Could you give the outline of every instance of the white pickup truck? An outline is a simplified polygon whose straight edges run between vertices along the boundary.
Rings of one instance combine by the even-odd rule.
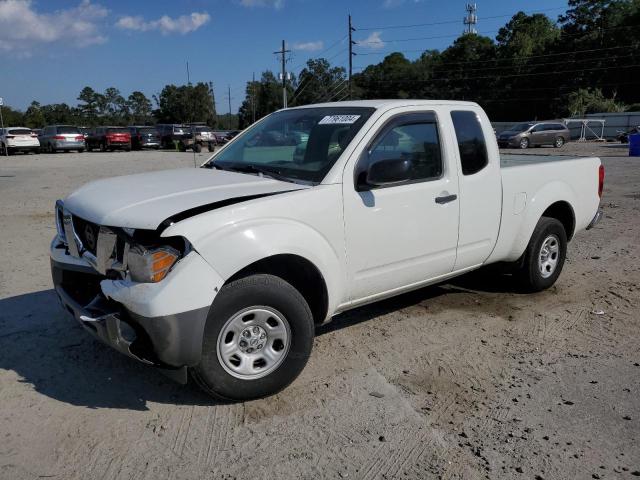
[[[592,227],[599,219],[604,170],[597,157],[548,161],[530,156],[501,159],[490,121],[477,103],[403,100],[329,103],[279,111],[259,121],[217,152],[200,168],[163,171],[100,180],[87,184],[56,205],[57,233],[50,250],[54,286],[65,308],[91,333],[122,353],[160,369],[185,383],[189,374],[210,395],[229,400],[244,400],[272,394],[286,387],[303,370],[312,350],[315,326],[346,310],[454,277],[489,264],[505,263],[527,291],[540,291],[554,284],[562,269],[568,242],[578,231]]]

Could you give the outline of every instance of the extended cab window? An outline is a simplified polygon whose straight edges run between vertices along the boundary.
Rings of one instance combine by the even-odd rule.
[[[464,175],[472,175],[482,170],[488,163],[488,157],[484,135],[479,118],[475,112],[469,111],[452,111],[451,114],[458,144],[462,169]]]
[[[435,117],[429,115],[433,119],[418,119],[402,121],[390,128],[377,139],[369,152],[367,161],[360,167],[366,170],[367,166],[380,161],[388,160],[407,159],[411,161],[412,169],[409,182],[426,180],[439,178],[442,174],[443,168],[439,138]]]

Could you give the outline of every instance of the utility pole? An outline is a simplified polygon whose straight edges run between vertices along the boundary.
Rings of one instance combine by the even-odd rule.
[[[464,17],[463,22],[465,26],[464,34],[476,34],[477,32],[475,26],[478,20],[477,13],[477,3],[470,3],[465,6],[467,13],[466,17]]]
[[[353,46],[356,42],[352,38],[352,34],[356,29],[352,25],[352,18],[350,14],[348,16],[348,31],[349,53],[349,58],[348,81],[348,97],[351,101],[352,97],[352,70],[353,66],[352,64],[353,56],[356,55],[353,51]]]
[[[285,49],[285,40],[282,40],[282,47],[280,51],[272,52],[275,54],[281,55],[281,71],[283,94],[283,108],[287,108],[287,100],[286,83],[287,79],[286,74],[286,53],[289,53],[291,51]]]
[[[216,107],[215,96],[213,86],[213,82],[209,80],[209,89],[212,101],[214,119],[217,127],[218,119]]]
[[[251,98],[252,118],[252,123],[255,123],[256,106],[255,105],[255,72],[253,72],[252,82],[251,89]]]
[[[228,130],[231,130],[231,102],[230,85],[228,85],[228,99],[229,115],[228,126]]]
[[[4,128],[4,127],[2,115],[2,107],[4,103],[2,97],[0,97],[0,128],[3,132]],[[8,155],[8,149],[5,145],[4,152],[7,157]]]

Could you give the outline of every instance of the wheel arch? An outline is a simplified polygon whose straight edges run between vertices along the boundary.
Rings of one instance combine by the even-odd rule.
[[[329,306],[329,302],[327,285],[324,277],[318,268],[309,260],[299,255],[293,254],[276,254],[256,261],[244,267],[231,276],[225,283],[229,283],[254,274],[270,274],[278,277],[290,284],[303,296],[309,305],[316,324],[321,324],[326,318]]]
[[[542,214],[541,217],[549,217],[554,218],[561,222],[565,230],[568,242],[573,237],[575,230],[575,225],[576,223],[574,210],[568,201],[557,201],[549,206]]]

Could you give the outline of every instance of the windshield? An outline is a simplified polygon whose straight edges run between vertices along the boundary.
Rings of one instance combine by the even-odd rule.
[[[139,131],[140,133],[145,134],[155,134],[157,133],[155,128],[151,127],[147,128],[140,128]]]
[[[509,131],[518,132],[523,132],[529,129],[533,124],[531,123],[521,123],[515,125],[510,128],[509,127]]]
[[[258,123],[212,158],[205,166],[233,170],[270,173],[291,181],[299,180],[304,182],[319,183],[329,171],[341,154],[373,112],[373,108],[326,107],[286,110],[275,113]]]
[[[197,132],[206,132],[208,133],[213,131],[208,127],[196,127],[193,129]]]

